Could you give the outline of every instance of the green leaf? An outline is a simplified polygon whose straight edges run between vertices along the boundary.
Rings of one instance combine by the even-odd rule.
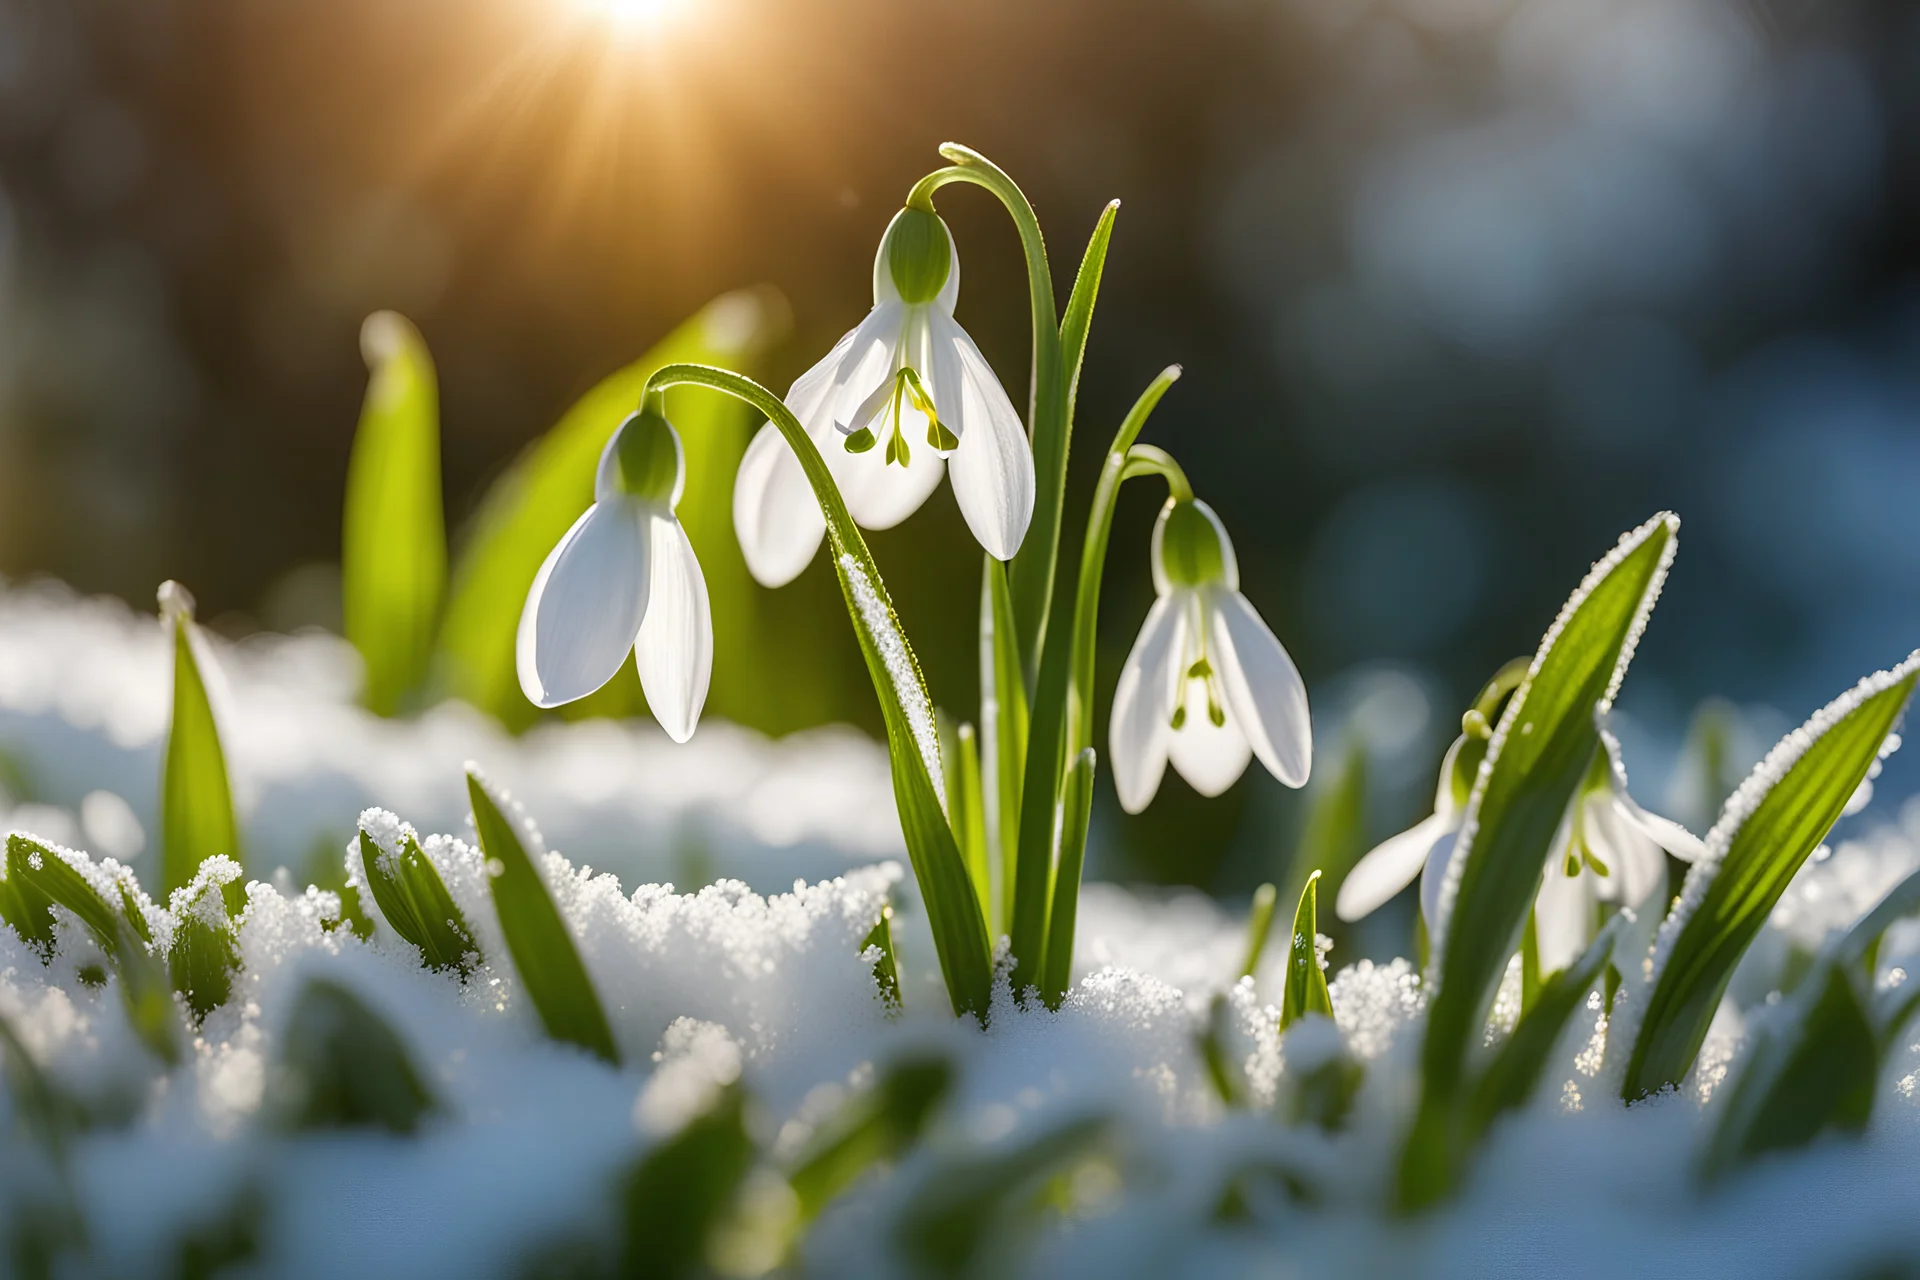
[[[401,830],[398,851],[389,855],[364,827],[358,834],[362,866],[374,903],[396,934],[420,950],[424,964],[438,971],[454,970],[464,981],[482,957],[469,925],[410,828]]]
[[[891,929],[892,907],[886,905],[873,928],[863,940],[860,951],[864,954],[869,948],[879,948],[880,954],[874,968],[876,985],[882,1001],[890,1011],[898,1011],[902,1006],[899,984],[897,959]]]
[[[997,917],[990,924],[989,934],[996,937],[1011,929],[1019,841],[1021,789],[1024,779],[1029,713],[1005,565],[984,552],[980,614],[980,690],[984,789],[989,799],[991,850],[1002,877]]]
[[[1084,255],[1060,326],[1061,370],[1065,383],[1064,411],[1068,422],[1072,422],[1077,400],[1077,389],[1093,312],[1115,221],[1120,202],[1115,199],[1106,206],[1099,218]]]
[[[612,1064],[620,1060],[605,1013],[564,921],[519,836],[478,774],[468,771],[468,791],[480,847],[489,862],[490,886],[502,931],[521,982],[551,1038],[581,1046]]]
[[[360,652],[365,665],[365,702],[378,715],[393,715],[416,692],[424,679],[448,569],[442,495],[437,387],[434,365],[418,330],[400,314],[383,310],[368,317],[361,330],[361,349],[371,374],[349,464],[343,519],[342,568],[343,613],[346,636]]]
[[[1320,874],[1317,870],[1309,875],[1299,900],[1290,939],[1285,990],[1281,1008],[1280,1028],[1284,1031],[1303,1015],[1313,1013],[1332,1017],[1334,1012],[1324,971],[1321,966],[1317,944],[1317,888]]]
[[[30,922],[30,931],[52,938],[51,904],[64,907],[82,922],[114,965],[131,1026],[154,1053],[170,1066],[179,1062],[175,1011],[167,971],[141,940],[124,913],[113,909],[86,875],[60,851],[17,832],[6,837],[7,879],[21,888],[18,900],[37,904],[43,920]],[[84,854],[72,854],[89,867],[91,863]]]
[[[1898,725],[1920,672],[1920,652],[1895,669],[1870,677],[1825,707],[1775,747],[1733,795],[1706,840],[1706,854],[1690,869],[1680,900],[1661,927],[1654,954],[1654,977],[1624,1076],[1622,1096],[1630,1101],[1679,1083],[1690,1070],[1734,970],[1799,868],[1826,836],[1872,768],[1889,733]]]
[[[217,858],[203,861],[192,883],[174,893],[168,907],[176,919],[168,959],[172,987],[184,996],[196,1024],[202,1022],[210,1011],[225,1003],[231,994],[232,978],[241,966],[236,933],[226,903],[227,886],[243,878],[239,867],[229,859]]]
[[[1263,883],[1256,890],[1252,898],[1247,929],[1247,946],[1240,971],[1242,976],[1251,976],[1255,974],[1267,944],[1277,903],[1277,888],[1271,883]]]
[[[714,1235],[734,1201],[753,1160],[753,1146],[745,1126],[743,1091],[737,1082],[718,1092],[715,1102],[671,1137],[649,1150],[628,1172],[621,1192],[624,1215],[624,1256],[619,1276],[681,1280],[709,1274],[705,1264]]]
[[[1207,1018],[1197,1039],[1201,1061],[1220,1101],[1229,1108],[1241,1106],[1245,1096],[1244,1071],[1229,1058],[1226,1047],[1232,1009],[1225,992],[1214,994],[1209,1006]]]
[[[270,1098],[270,1111],[280,1126],[297,1131],[374,1127],[395,1133],[412,1133],[438,1105],[396,1031],[349,989],[328,979],[310,978],[299,993],[284,1030]]]
[[[161,606],[174,640],[174,680],[171,722],[166,746],[161,798],[162,844],[162,892],[167,894],[192,882],[199,864],[209,857],[226,856],[243,865],[224,756],[202,673],[200,643],[192,615],[192,599],[178,584],[167,583],[160,590]]]
[[[850,1100],[814,1139],[787,1178],[798,1199],[800,1222],[809,1222],[874,1165],[898,1159],[916,1143],[953,1083],[954,1070],[941,1058],[910,1058],[891,1064],[874,1087]]]
[[[1538,1086],[1551,1053],[1569,1019],[1584,1003],[1608,964],[1625,919],[1617,914],[1570,967],[1556,971],[1542,984],[1538,994],[1480,1076],[1473,1093],[1470,1142],[1483,1133],[1499,1115],[1524,1106]]]
[[[1830,1128],[1855,1133],[1864,1128],[1870,1115],[1880,1063],[1880,1046],[1872,1021],[1848,975],[1837,965],[1824,964],[1793,998],[1799,1007],[1787,1015],[1785,1027],[1763,1026],[1744,1058],[1744,1065],[1724,1088],[1726,1096],[1718,1101],[1719,1121],[1701,1162],[1702,1177],[1710,1181],[1765,1152],[1802,1147]]]
[[[1068,770],[1061,789],[1058,835],[1059,841],[1041,987],[1047,1006],[1058,1009],[1070,985],[1078,900],[1086,845],[1096,759],[1094,748],[1083,748]]]
[[[1614,551],[1594,566],[1546,634],[1526,676],[1508,700],[1471,793],[1451,865],[1452,884],[1442,891],[1442,918],[1432,934],[1428,981],[1434,985],[1422,1049],[1422,1099],[1403,1157],[1398,1193],[1402,1206],[1424,1205],[1444,1193],[1449,1172],[1458,1167],[1463,1109],[1458,1104],[1467,1052],[1478,1043],[1500,980],[1523,934],[1555,831],[1598,746],[1595,711],[1610,704],[1621,682],[1675,551],[1678,519],[1664,512],[1622,537]]]
[[[988,825],[978,739],[972,724],[961,724],[956,732],[949,806],[953,815],[956,840],[965,861],[984,915],[993,896],[988,848]]]
[[[492,485],[482,500],[457,563],[437,643],[436,661],[449,692],[517,728],[530,724],[537,713],[520,692],[515,657],[517,628],[527,593],[545,557],[591,502],[598,458],[612,432],[639,404],[649,376],[664,365],[682,361],[734,365],[754,355],[782,322],[777,304],[765,295],[739,292],[715,300],[637,360],[607,377],[580,399]],[[725,624],[746,590],[743,561],[736,575],[725,569],[740,557],[736,547],[723,560],[710,527],[716,518],[703,510],[716,502],[701,493],[719,483],[722,501],[730,491],[732,469],[721,455],[743,447],[745,425],[734,405],[690,402],[673,407],[689,469],[682,513],[706,577],[719,646],[742,632]],[[634,705],[617,709],[637,713],[640,699],[636,679],[626,694]],[[716,666],[725,666],[725,652],[716,651]]]

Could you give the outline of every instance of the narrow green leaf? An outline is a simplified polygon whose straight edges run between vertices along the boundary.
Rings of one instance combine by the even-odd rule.
[[[541,873],[530,858],[518,834],[478,774],[470,769],[467,776],[469,797],[481,850],[489,861],[490,886],[502,931],[521,981],[551,1038],[579,1045],[614,1065],[620,1060],[605,1013],[565,923],[554,904]]]
[[[706,1264],[714,1234],[734,1202],[753,1160],[753,1145],[745,1127],[744,1092],[736,1082],[719,1091],[713,1104],[672,1136],[649,1150],[627,1174],[622,1191],[624,1250],[619,1276],[679,1280],[710,1274]]]
[[[456,971],[464,981],[482,956],[470,928],[434,866],[409,828],[401,831],[398,850],[390,854],[364,827],[358,834],[363,871],[376,906],[397,934],[420,950],[423,961],[430,969]]]
[[[365,702],[378,715],[394,715],[416,691],[424,678],[448,570],[442,494],[437,387],[434,365],[418,330],[398,313],[382,310],[368,317],[361,330],[361,347],[370,378],[349,464],[343,517],[342,578],[344,629],[365,663]]]
[[[1096,757],[1093,747],[1083,749],[1069,768],[1063,784],[1058,818],[1058,849],[1049,924],[1046,937],[1042,995],[1049,1007],[1058,1009],[1070,986],[1078,901],[1089,822]]]
[[[1880,1063],[1880,1045],[1872,1021],[1849,977],[1838,965],[1824,964],[1793,998],[1798,1006],[1785,1020],[1786,1026],[1760,1029],[1719,1104],[1719,1121],[1701,1162],[1702,1178],[1711,1181],[1765,1152],[1803,1147],[1826,1129],[1859,1132],[1869,1120]]]
[[[1078,384],[1086,344],[1115,220],[1120,202],[1114,199],[1102,211],[1081,262],[1060,328],[1061,369],[1065,384],[1065,412],[1070,423],[1076,406]]]
[[[1285,992],[1282,1003],[1280,1026],[1283,1032],[1303,1015],[1313,1013],[1332,1017],[1334,1012],[1325,975],[1321,965],[1317,943],[1317,888],[1320,874],[1317,870],[1309,875],[1299,900],[1290,939]]]
[[[1706,840],[1706,853],[1690,870],[1680,899],[1661,927],[1653,955],[1654,975],[1623,1080],[1623,1097],[1630,1101],[1679,1083],[1690,1070],[1734,970],[1799,868],[1830,831],[1877,759],[1888,734],[1898,725],[1920,672],[1920,652],[1898,667],[1868,678],[1832,702],[1778,744],[1731,797]]]
[[[310,978],[298,994],[282,1037],[276,1070],[271,1083],[270,1112],[279,1125],[295,1131],[374,1127],[395,1133],[413,1133],[438,1104],[395,1030],[347,987],[323,978]]]
[[[243,865],[225,761],[201,669],[204,657],[192,615],[193,600],[183,587],[169,581],[159,589],[160,606],[174,641],[174,680],[171,721],[166,748],[162,788],[162,892],[167,894],[190,883],[200,862],[209,857],[226,856]]]
[[[1225,992],[1215,994],[1210,1003],[1206,1020],[1198,1037],[1199,1052],[1210,1082],[1223,1105],[1232,1108],[1240,1106],[1245,1098],[1244,1071],[1229,1059],[1226,1048],[1231,1006]]]
[[[43,921],[32,921],[23,936],[43,930],[50,943],[52,936],[51,905],[56,904],[74,913],[114,965],[130,1023],[150,1049],[170,1066],[179,1062],[175,1011],[167,971],[141,940],[124,914],[110,906],[99,891],[65,853],[17,832],[6,837],[7,880],[22,887],[19,900],[39,904]],[[69,855],[91,866],[85,854]]]
[[[993,899],[988,843],[988,824],[978,738],[972,724],[961,724],[955,734],[955,767],[952,772],[956,783],[949,805],[953,813],[956,839],[973,881],[975,893],[984,915]]]
[[[1276,887],[1271,883],[1264,883],[1256,889],[1251,902],[1247,930],[1247,945],[1240,971],[1242,976],[1251,976],[1255,974],[1267,944],[1278,898]]]
[[[1019,844],[1021,789],[1024,781],[1029,713],[1005,565],[984,552],[980,617],[980,688],[984,786],[990,813],[990,850],[1000,873],[1000,893],[997,917],[989,923],[990,936],[998,937],[1011,929],[1016,881],[1016,862]]]
[[[1544,981],[1536,998],[1480,1076],[1473,1093],[1470,1142],[1485,1131],[1500,1114],[1523,1107],[1537,1088],[1551,1053],[1569,1019],[1583,1005],[1608,964],[1625,917],[1616,915],[1570,967],[1557,971]]]
[[[1440,921],[1432,928],[1429,980],[1434,986],[1422,1048],[1422,1100],[1403,1155],[1398,1194],[1403,1207],[1422,1206],[1441,1196],[1460,1161],[1464,1108],[1458,1104],[1468,1050],[1478,1042],[1501,978],[1523,935],[1554,833],[1599,744],[1594,716],[1615,697],[1675,551],[1678,519],[1664,512],[1622,537],[1614,551],[1594,566],[1546,634],[1526,676],[1508,700],[1471,793],[1441,899]]]
[[[756,354],[782,323],[780,308],[766,294],[736,293],[715,300],[637,360],[598,383],[492,485],[482,500],[457,563],[437,643],[436,661],[449,692],[517,728],[531,723],[536,712],[520,692],[514,656],[518,622],[531,584],[547,554],[593,500],[594,475],[601,451],[612,432],[639,404],[649,376],[665,365],[681,361],[736,365]],[[682,497],[691,537],[702,515],[694,488],[712,485],[715,472],[730,478],[733,469],[696,454],[709,449],[733,448],[729,440],[708,441],[706,435],[738,410],[727,404],[689,404],[673,408],[687,454],[690,492]],[[738,631],[722,625],[745,584],[733,590],[704,530],[693,540],[706,574],[718,645]],[[637,680],[630,691],[638,709]]]
[[[880,997],[889,1010],[896,1011],[902,1007],[898,976],[898,965],[891,929],[892,907],[886,905],[873,928],[863,940],[860,951],[864,954],[869,948],[878,948],[880,955],[874,967],[875,980]]]
[[[809,1146],[787,1178],[799,1201],[799,1220],[809,1222],[873,1166],[897,1159],[917,1142],[953,1083],[953,1069],[940,1058],[910,1058],[891,1064],[874,1087],[850,1100]]]
[[[237,936],[227,908],[226,895],[228,885],[243,878],[238,865],[223,857],[203,861],[192,883],[173,894],[168,908],[176,919],[167,961],[173,988],[185,998],[196,1025],[230,997],[233,975],[240,967]]]

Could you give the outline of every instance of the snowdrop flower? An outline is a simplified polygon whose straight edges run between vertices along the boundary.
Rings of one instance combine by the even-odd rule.
[[[1151,561],[1157,598],[1124,665],[1113,703],[1109,746],[1120,802],[1128,813],[1140,813],[1154,798],[1169,759],[1197,792],[1218,795],[1238,779],[1254,754],[1279,781],[1297,788],[1308,780],[1311,752],[1311,729],[1305,686],[1287,652],[1238,589],[1239,577],[1232,545],[1216,514],[1202,501],[1169,499],[1154,528]]]
[[[791,388],[784,402],[819,447],[855,521],[871,530],[892,527],[914,513],[938,485],[950,462],[956,500],[974,536],[995,558],[1009,560],[1020,547],[1031,517],[1036,486],[1031,448],[1017,412],[982,354],[953,317],[959,286],[959,266],[948,227],[930,210],[906,208],[888,226],[874,261],[874,310]],[[824,519],[795,453],[770,422],[754,437],[736,475],[734,523],[746,561],[757,580],[770,588],[791,581],[810,563],[824,533]]]
[[[1362,857],[1342,881],[1336,899],[1336,915],[1349,923],[1365,917],[1399,894],[1418,876],[1422,877],[1422,908],[1430,921],[1439,886],[1464,817],[1466,802],[1477,770],[1486,753],[1488,739],[1464,733],[1456,738],[1443,760],[1432,814],[1411,828],[1388,839]]]
[[[650,710],[675,742],[688,741],[695,728],[709,688],[713,642],[708,596],[700,565],[674,512],[684,487],[685,465],[680,440],[655,399],[619,426],[602,453],[595,479],[595,501],[549,554],[530,588],[517,633],[517,666],[522,689],[534,704],[547,709],[587,696],[612,679],[631,649]]]

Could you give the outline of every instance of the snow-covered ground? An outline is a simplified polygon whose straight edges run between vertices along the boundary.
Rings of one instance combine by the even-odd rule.
[[[1368,1067],[1349,1126],[1335,1137],[1273,1118],[1301,1064],[1333,1049],[1323,1024],[1277,1033],[1284,947],[1276,942],[1253,981],[1234,984],[1245,921],[1211,899],[1089,885],[1082,900],[1076,988],[1060,1013],[1017,1009],[1003,991],[987,1031],[951,1019],[903,875],[883,750],[849,732],[814,733],[778,743],[714,722],[681,748],[651,728],[600,723],[552,727],[516,740],[456,706],[407,722],[381,722],[351,706],[353,662],[337,640],[298,636],[217,649],[227,686],[218,704],[243,819],[251,885],[234,989],[169,1072],[140,1045],[113,985],[82,980],[98,949],[69,919],[52,966],[0,927],[0,1011],[56,1085],[93,1117],[72,1148],[70,1174],[88,1238],[85,1275],[171,1274],[185,1240],[228,1241],[240,1275],[519,1276],[569,1241],[607,1230],[616,1174],[672,1130],[703,1082],[739,1074],[766,1160],[776,1168],[887,1063],[933,1052],[956,1064],[958,1084],[924,1141],[886,1175],[869,1175],[825,1212],[800,1252],[811,1275],[911,1275],[928,1198],[1060,1125],[1105,1117],[1061,1168],[1046,1214],[997,1216],[971,1274],[1082,1276],[1867,1276],[1920,1269],[1920,1105],[1913,1099],[1920,1045],[1895,1050],[1864,1139],[1828,1140],[1701,1192],[1694,1176],[1706,1094],[1792,954],[1846,925],[1920,861],[1920,808],[1913,805],[1806,867],[1739,976],[1692,1089],[1623,1111],[1593,1085],[1586,1050],[1598,1013],[1575,1019],[1532,1106],[1497,1127],[1459,1198],[1413,1221],[1388,1216],[1381,1204],[1411,1097],[1420,984],[1409,965],[1332,962],[1335,1012],[1347,1051]],[[153,884],[154,803],[171,665],[159,626],[120,607],[35,587],[0,594],[0,736],[15,827],[125,863]],[[515,795],[548,838],[547,877],[613,1025],[621,1069],[547,1039],[507,956],[470,840],[461,765],[470,759]],[[437,1104],[417,1133],[293,1132],[275,1121],[278,1056],[295,994],[316,975],[350,988],[396,1032]],[[378,924],[370,941],[323,925],[331,896],[303,890],[313,858],[342,860],[363,808],[379,805],[419,828],[474,933],[484,961],[466,980],[424,970],[413,948]],[[25,1114],[11,1086],[0,1114],[0,1229],[11,1230],[48,1203],[26,1156]],[[860,943],[889,898],[901,909],[904,1012],[889,1016]],[[1222,991],[1226,1055],[1244,1077],[1245,1106],[1223,1105],[1196,1044]],[[1920,961],[1920,925],[1892,932],[1878,960],[1886,984]],[[729,877],[689,895],[663,886]]]

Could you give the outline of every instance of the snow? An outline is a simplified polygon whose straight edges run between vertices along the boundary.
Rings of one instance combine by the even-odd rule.
[[[1920,1030],[1899,1035],[1867,1134],[1761,1163],[1706,1194],[1693,1166],[1712,1119],[1711,1082],[1731,1068],[1793,953],[1816,950],[1920,862],[1920,802],[1808,863],[1780,902],[1715,1028],[1697,1087],[1624,1110],[1597,1084],[1598,1000],[1570,1023],[1531,1104],[1497,1122],[1457,1198],[1416,1219],[1383,1208],[1412,1096],[1426,991],[1413,964],[1328,957],[1335,1019],[1307,1018],[1279,1034],[1285,947],[1244,980],[1245,913],[1200,895],[1086,886],[1076,937],[1075,985],[1059,1013],[1017,1005],[1002,973],[987,1029],[951,1017],[898,849],[885,754],[842,733],[781,745],[711,722],[683,749],[646,727],[560,726],[514,741],[459,707],[381,723],[350,706],[351,666],[334,641],[304,637],[209,649],[229,674],[231,769],[245,808],[247,887],[232,997],[183,1038],[183,1062],[168,1070],[144,1048],[115,989],[81,975],[103,959],[87,930],[59,909],[52,965],[0,926],[0,1013],[47,1076],[93,1119],[70,1145],[67,1174],[91,1243],[82,1275],[153,1274],[192,1236],[240,1223],[253,1238],[239,1275],[521,1275],[557,1244],[612,1231],[616,1178],[736,1081],[760,1149],[790,1160],[842,1102],[900,1060],[942,1054],[957,1080],[924,1141],[832,1203],[801,1247],[809,1274],[906,1275],[902,1222],[968,1171],[1070,1124],[1096,1120],[1058,1166],[1052,1217],[995,1218],[982,1267],[1003,1275],[1792,1276],[1857,1273],[1920,1256],[1910,1188],[1920,1175]],[[106,789],[151,833],[170,657],[157,624],[36,587],[0,593],[0,741],[32,795],[10,794],[10,823],[64,816],[74,843],[92,839],[85,798]],[[527,840],[605,1008],[625,1065],[617,1068],[546,1037],[516,978],[466,816],[460,763],[474,758],[509,786],[548,838]],[[417,1133],[290,1130],[280,1118],[282,1051],[297,995],[314,978],[345,987],[392,1030],[436,1104]],[[306,883],[321,856],[363,886],[359,829],[389,858],[411,830],[468,922],[482,954],[471,975],[428,971],[362,894],[370,938],[338,925],[340,898]],[[27,1116],[11,1085],[1,1088],[0,1236],[34,1217],[63,1184],[17,1133]],[[1345,1057],[1364,1070],[1346,1130],[1274,1121],[1292,1083]],[[153,852],[75,852],[43,825],[49,851],[113,894],[130,873],[153,885]],[[885,906],[895,908],[904,1009],[883,1005],[862,940]],[[167,904],[137,900],[162,941],[182,912],[216,910],[232,865],[215,863]],[[1210,1024],[1250,1102],[1232,1109],[1216,1095],[1198,1044]],[[1895,928],[1877,960],[1883,988],[1920,964],[1920,925]],[[675,889],[674,831],[700,831],[708,874]]]

